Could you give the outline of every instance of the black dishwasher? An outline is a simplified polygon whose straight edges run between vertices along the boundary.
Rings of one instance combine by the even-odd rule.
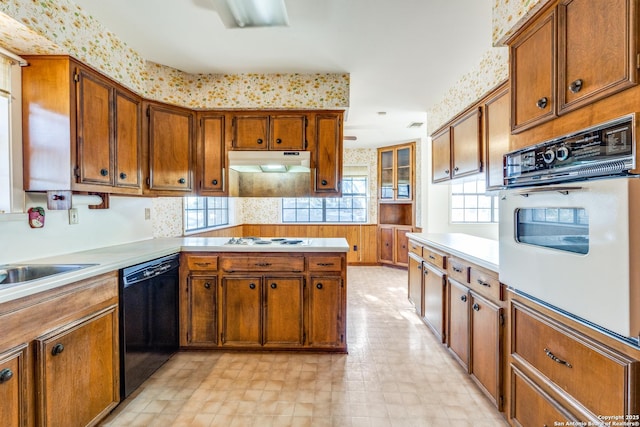
[[[179,257],[177,254],[157,259],[120,270],[120,355],[121,399],[125,398],[138,387],[156,370],[177,351],[179,345],[178,334],[178,277]]]

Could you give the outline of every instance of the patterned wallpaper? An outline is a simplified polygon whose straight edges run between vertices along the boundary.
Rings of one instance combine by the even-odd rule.
[[[0,45],[18,54],[69,54],[92,66],[143,96],[147,98],[193,108],[290,108],[323,109],[347,108],[349,104],[349,90],[350,80],[348,74],[189,74],[173,68],[147,61],[114,34],[70,0],[6,0],[0,3]]]
[[[518,29],[519,29],[526,20],[551,0],[494,0],[492,19],[492,41],[495,47],[502,45],[504,41]]]

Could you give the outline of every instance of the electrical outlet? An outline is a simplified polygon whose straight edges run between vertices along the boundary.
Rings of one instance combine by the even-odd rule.
[[[150,208],[145,208],[145,217],[144,215],[145,220],[150,220],[151,218],[151,212]]]
[[[79,223],[79,217],[77,208],[72,208],[70,209],[69,210],[69,224],[74,225]]]

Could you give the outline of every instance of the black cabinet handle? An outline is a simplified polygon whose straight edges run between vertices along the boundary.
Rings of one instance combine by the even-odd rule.
[[[256,263],[255,265],[259,267],[266,267],[271,266],[271,263]]]
[[[536,104],[538,108],[543,109],[547,107],[548,103],[548,99],[547,97],[543,97],[538,100]]]
[[[545,347],[544,351],[547,356],[555,362],[564,365],[569,368],[572,368],[572,365],[568,362],[559,358],[552,353],[551,351],[546,348]]]
[[[432,255],[429,255],[428,258],[432,260],[433,260],[437,259]]]
[[[483,286],[487,287],[491,287],[490,283],[486,282],[481,279],[477,279],[477,283]]]
[[[207,281],[204,285],[204,286],[206,289],[210,289],[211,288],[211,284],[208,282]]]
[[[58,343],[52,348],[51,353],[54,356],[61,354],[64,350],[64,345],[60,343]]]
[[[455,166],[457,167],[454,167],[454,172],[458,172],[459,171],[459,167]]]
[[[574,81],[569,85],[569,89],[573,94],[577,93],[581,90],[583,86],[583,81],[580,79],[578,79]]]
[[[283,141],[279,138],[275,140],[277,141],[276,142],[277,144],[281,144],[282,142]]]
[[[466,295],[462,295],[460,298],[462,302],[466,302],[467,301],[467,297]]]
[[[463,271],[462,269],[454,266],[452,266],[453,271],[458,273],[462,273]]]
[[[104,168],[100,170],[100,175],[103,176],[108,176],[109,172],[107,171],[109,170]]]
[[[11,369],[6,368],[0,371],[0,384],[4,383],[8,381],[13,377],[13,373]]]
[[[321,266],[332,266],[335,264],[333,263],[319,263],[316,265]]]
[[[219,184],[218,183],[218,180],[214,179],[213,181],[212,179],[212,184],[215,185]]]
[[[476,303],[474,303],[472,307],[474,311],[478,311],[480,310],[480,306]]]
[[[119,176],[121,180],[125,180],[127,178],[127,174],[123,172],[122,171],[119,175]]]
[[[261,138],[257,139],[257,144],[262,144],[263,143],[263,139],[259,139]]]
[[[178,181],[178,183],[183,184],[186,182],[185,178],[180,178]]]
[[[323,284],[322,283],[318,283],[316,286],[317,289],[321,289],[323,288]]]
[[[273,289],[276,289],[277,288],[277,284],[276,283],[273,283],[269,286]]]
[[[444,171],[445,176],[446,175],[449,175],[450,174],[450,170],[448,169]]]
[[[252,284],[249,284],[249,288],[251,289],[255,289],[256,285],[254,283],[250,283]]]
[[[329,183],[325,180],[322,180],[321,183],[324,187],[325,186]]]

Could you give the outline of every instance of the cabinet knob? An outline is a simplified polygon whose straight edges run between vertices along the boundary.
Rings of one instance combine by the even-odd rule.
[[[581,90],[583,85],[583,81],[580,79],[578,79],[574,81],[569,85],[569,89],[573,94],[577,93]]]
[[[467,297],[466,295],[462,295],[460,298],[460,299],[462,302],[466,302],[467,301]]]
[[[322,283],[318,283],[316,286],[317,289],[321,289],[323,288],[323,284]]]
[[[538,108],[543,109],[547,107],[548,103],[548,99],[547,97],[543,97],[538,100],[536,104]]]
[[[480,306],[476,303],[474,303],[472,307],[474,311],[478,311],[480,310]]]
[[[179,184],[185,184],[186,182],[185,178],[180,178],[178,181]]]
[[[249,286],[250,289],[255,289],[256,287],[257,286],[253,283],[250,283]]]
[[[444,171],[445,176],[446,175],[449,175],[450,174],[450,170],[448,169]]]
[[[119,175],[119,176],[121,180],[125,180],[127,178],[127,174],[123,172],[122,171]]]
[[[207,281],[204,285],[204,286],[206,289],[210,289],[211,288],[211,284],[208,282]]]
[[[60,343],[59,343],[52,347],[51,354],[54,356],[61,354],[64,350],[64,345]]]
[[[0,371],[0,384],[4,383],[8,381],[13,377],[13,373],[11,369],[6,368]]]
[[[276,289],[277,288],[277,284],[275,283],[271,283],[270,287],[273,289]]]
[[[459,167],[455,166],[457,167],[454,167],[454,172],[458,172],[459,171]]]
[[[212,184],[215,185],[219,184],[218,183],[218,181],[219,180],[216,179],[212,180]]]
[[[276,142],[277,144],[281,144],[282,142],[283,141],[279,138],[275,140],[277,141]]]
[[[109,172],[107,171],[109,170],[104,168],[100,170],[100,175],[103,176],[108,176]]]
[[[257,144],[262,144],[263,143],[263,139],[259,139],[261,138],[257,139]]]
[[[325,180],[322,180],[321,183],[324,187],[325,186],[329,183]]]

